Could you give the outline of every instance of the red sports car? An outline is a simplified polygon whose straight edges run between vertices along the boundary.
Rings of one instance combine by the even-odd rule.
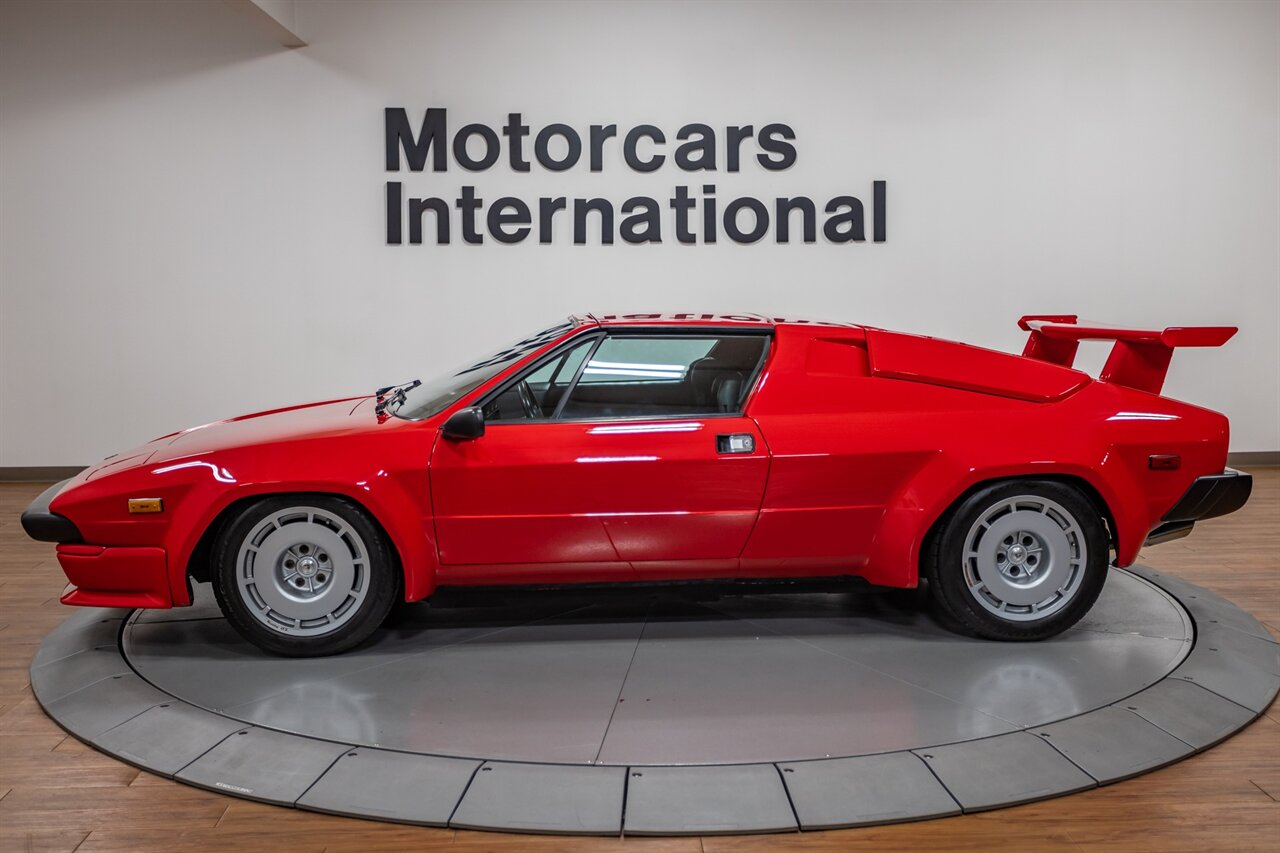
[[[296,656],[338,653],[367,639],[397,600],[423,600],[442,587],[860,578],[887,587],[915,587],[924,577],[944,618],[972,635],[1029,641],[1053,636],[1076,622],[1095,602],[1111,564],[1132,564],[1142,545],[1187,534],[1195,521],[1234,511],[1248,499],[1252,478],[1225,467],[1229,426],[1225,416],[1159,396],[1172,351],[1181,346],[1220,346],[1237,331],[1228,327],[1125,329],[1080,324],[1074,316],[1028,316],[1019,323],[1031,336],[1021,356],[863,326],[747,315],[637,314],[572,318],[438,379],[383,388],[369,395],[272,410],[173,433],[111,458],[44,492],[22,516],[29,536],[54,543],[70,584],[62,599],[67,604],[159,608],[190,605],[193,580],[211,582],[226,618],[248,639],[270,652]],[[1072,368],[1080,340],[1116,342],[1097,380]]]

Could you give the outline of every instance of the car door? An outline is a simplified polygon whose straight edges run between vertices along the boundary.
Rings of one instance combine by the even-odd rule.
[[[511,578],[606,580],[645,576],[731,572],[757,518],[768,472],[768,451],[755,424],[740,413],[768,346],[767,335],[736,332],[668,332],[616,331],[575,339],[484,400],[486,434],[472,441],[437,440],[431,462],[432,496],[441,566],[497,566],[509,566]]]

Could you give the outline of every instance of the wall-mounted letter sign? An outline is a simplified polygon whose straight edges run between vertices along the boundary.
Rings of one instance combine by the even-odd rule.
[[[754,244],[772,233],[777,243],[817,243],[820,221],[822,238],[833,244],[865,242],[869,217],[873,243],[886,242],[886,181],[872,181],[869,206],[855,195],[835,195],[823,204],[805,196],[777,197],[768,201],[750,196],[718,198],[716,184],[677,185],[662,197],[634,196],[616,204],[611,199],[545,196],[528,201],[509,195],[490,200],[478,196],[475,185],[462,185],[452,201],[436,196],[409,196],[401,180],[388,180],[385,189],[387,245],[482,243],[488,238],[507,245],[533,239],[542,244],[552,243],[557,233],[570,233],[574,244],[623,242],[633,244],[662,244],[664,236],[682,244],[716,243],[721,232],[733,243]],[[654,125],[590,125],[584,133],[569,124],[550,123],[534,131],[519,113],[511,113],[500,131],[480,123],[465,124],[450,135],[446,108],[429,107],[416,128],[403,107],[385,109],[385,167],[387,172],[447,172],[451,165],[468,172],[485,171],[503,159],[517,174],[530,172],[535,161],[540,169],[556,172],[579,168],[602,172],[607,152],[619,155],[628,168],[640,174],[670,169],[691,173],[740,172],[745,160],[767,171],[785,171],[797,161],[794,129],[783,123],[731,126],[720,132],[706,124],[686,124],[671,135]]]

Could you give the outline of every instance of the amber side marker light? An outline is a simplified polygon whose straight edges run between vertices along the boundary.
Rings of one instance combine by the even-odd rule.
[[[1167,455],[1153,455],[1149,456],[1149,468],[1152,470],[1176,470],[1180,468],[1181,459],[1180,455],[1172,454]]]
[[[159,513],[163,511],[163,503],[161,498],[136,498],[128,500],[128,512],[132,514],[149,513]]]

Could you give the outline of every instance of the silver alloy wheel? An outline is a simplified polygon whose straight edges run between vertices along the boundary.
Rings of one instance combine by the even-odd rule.
[[[1003,619],[1019,622],[1042,620],[1058,612],[1070,602],[1082,586],[1088,561],[1087,545],[1080,525],[1069,511],[1054,501],[1034,495],[1021,495],[1002,500],[986,510],[970,529],[965,540],[963,562],[965,583],[974,599],[986,610]]]
[[[317,507],[301,506],[278,510],[257,523],[241,543],[236,562],[237,592],[255,620],[280,633],[295,636],[315,636],[329,633],[349,621],[358,611],[369,590],[369,552],[357,531],[337,514]]]

